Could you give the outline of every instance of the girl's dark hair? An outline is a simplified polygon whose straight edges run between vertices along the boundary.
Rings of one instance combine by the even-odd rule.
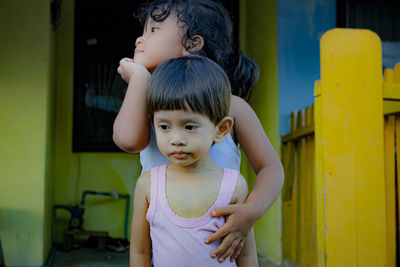
[[[222,67],[228,76],[232,87],[232,93],[248,101],[258,78],[258,67],[252,60],[244,56],[237,48],[233,47],[233,36],[232,32],[233,28],[231,19],[228,12],[218,0],[155,0],[140,7],[137,17],[143,25],[149,17],[156,22],[163,22],[172,11],[178,19],[178,25],[181,25],[184,35],[182,42],[183,47],[190,52],[187,41],[192,39],[196,35],[201,36],[204,40],[204,45],[202,49],[195,54],[207,57],[216,62]]]
[[[175,110],[183,110],[195,112],[206,115],[215,125],[223,118],[228,115],[231,95],[229,80],[225,73],[219,65],[207,58],[193,55],[190,55],[169,60],[158,66],[152,75],[149,86],[147,104],[148,112],[152,117],[156,111]]]

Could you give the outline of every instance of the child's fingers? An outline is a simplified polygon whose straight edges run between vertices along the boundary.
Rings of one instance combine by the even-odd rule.
[[[236,248],[236,249],[232,255],[230,261],[233,262],[237,259],[240,254],[241,251],[244,245],[245,241],[244,239],[242,240],[241,240],[239,244]]]
[[[120,65],[124,63],[124,61],[125,63],[127,58],[122,58],[124,59],[121,59],[119,63]]]
[[[210,212],[210,215],[213,217],[227,216],[230,215],[236,211],[237,207],[237,205],[230,205],[226,206],[217,208]]]
[[[224,253],[231,245],[235,240],[235,238],[233,235],[229,235],[225,237],[217,248],[211,253],[211,257],[216,257]]]
[[[240,239],[237,239],[233,241],[230,245],[225,251],[222,255],[223,256],[219,257],[218,261],[221,262],[222,262],[226,259],[234,252],[236,248],[239,244],[240,243]]]
[[[220,239],[227,235],[227,234],[231,232],[230,227],[226,224],[225,224],[218,230],[204,241],[206,242],[204,243],[208,244]]]
[[[130,58],[124,58],[120,60],[119,64],[121,64],[127,62],[134,62],[134,60]]]

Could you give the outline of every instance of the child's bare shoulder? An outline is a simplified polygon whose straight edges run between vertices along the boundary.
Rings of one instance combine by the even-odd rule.
[[[138,179],[136,183],[135,194],[137,193],[142,194],[146,197],[146,200],[149,200],[151,183],[151,171],[149,170],[142,174]]]
[[[238,174],[238,177],[236,186],[235,191],[232,198],[231,203],[232,204],[237,204],[244,203],[248,195],[248,187],[246,179],[240,174]]]
[[[231,101],[229,113],[229,116],[233,117],[235,120],[235,116],[236,118],[238,114],[245,112],[249,112],[251,109],[251,108],[247,102],[239,96],[231,95]]]

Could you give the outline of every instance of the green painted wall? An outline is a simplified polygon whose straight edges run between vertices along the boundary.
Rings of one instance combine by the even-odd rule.
[[[62,5],[62,14],[63,24],[59,25],[56,32],[57,54],[56,97],[55,114],[56,118],[55,131],[55,204],[75,205],[79,203],[84,190],[111,192],[114,188],[119,193],[129,193],[133,196],[136,180],[140,173],[139,155],[120,153],[72,153],[73,101],[73,72],[74,56],[73,52],[74,36],[74,0],[63,0]],[[108,231],[111,237],[120,238],[124,237],[125,201],[102,197],[88,196],[84,218],[84,228],[88,230],[97,230]],[[68,212],[60,210],[57,215],[57,243],[62,241],[62,231],[67,227],[69,216]]]
[[[50,23],[50,0],[30,1],[8,1],[0,1],[0,32],[2,39],[0,46],[0,122],[1,126],[0,137],[3,141],[0,147],[0,158],[2,173],[0,177],[0,236],[7,266],[38,266],[45,263],[51,248],[51,222],[53,204],[78,204],[83,190],[111,191],[115,188],[119,192],[133,195],[135,183],[140,171],[138,156],[121,153],[72,153],[73,67],[73,29],[74,11],[73,0],[62,1],[62,14],[63,24],[52,30]],[[101,230],[108,231],[112,237],[124,237],[124,217],[125,201],[88,196],[87,201],[84,228],[91,230]],[[62,242],[62,232],[67,226],[69,215],[66,211],[57,211],[57,242]]]
[[[276,0],[271,0],[267,1],[263,0],[242,0],[240,3],[240,45],[242,50],[251,58],[256,61],[260,69],[260,77],[251,99],[250,103],[257,114],[268,136],[277,152],[279,153],[280,149],[279,122],[278,73],[277,36],[277,4]],[[274,204],[263,218],[257,222],[255,228],[257,249],[260,256],[271,260],[276,263],[281,262],[281,202],[279,198]],[[243,163],[242,172],[247,175],[250,185],[254,184],[255,176],[249,164]]]
[[[119,192],[128,192],[133,195],[136,179],[139,174],[139,168],[138,156],[118,153],[81,153],[71,154],[72,130],[73,54],[73,0],[64,0],[62,11],[64,23],[57,29],[57,63],[58,67],[57,78],[55,165],[56,186],[55,203],[60,204],[75,204],[79,202],[83,190],[111,191],[114,187]],[[241,1],[240,39],[242,49],[257,62],[261,71],[260,79],[253,95],[251,103],[257,113],[264,128],[275,148],[279,153],[278,90],[277,47],[277,13],[276,0],[272,1],[252,0],[254,1]],[[123,214],[124,202],[106,201],[102,198],[98,198],[96,202],[88,202],[85,218],[85,228],[95,230],[108,230],[113,237],[123,237]],[[262,256],[277,262],[281,261],[281,252],[280,201],[279,199],[263,218],[256,225],[258,253]],[[67,226],[68,213],[59,212],[58,221],[58,237],[61,238],[61,230]],[[243,169],[244,175],[248,174],[250,185],[254,182],[254,175],[246,164]]]
[[[73,0],[62,0],[62,15],[63,23],[53,32],[50,25],[50,0],[39,0],[34,2],[25,0],[15,1],[5,0],[0,2],[0,33],[2,37],[0,48],[0,102],[1,109],[0,118],[1,132],[0,161],[2,172],[0,179],[0,234],[7,266],[33,266],[42,265],[48,256],[51,246],[51,211],[53,204],[78,204],[83,190],[110,191],[115,188],[119,192],[133,195],[135,183],[140,171],[138,156],[121,153],[72,153],[73,69],[73,31],[74,11]],[[275,148],[279,151],[278,118],[278,96],[276,30],[276,1],[241,1],[241,45],[244,51],[258,63],[262,72],[251,102]],[[87,202],[84,228],[92,230],[106,230],[114,237],[124,237],[124,201],[89,196]],[[280,261],[280,201],[277,201],[264,218],[256,224],[257,243],[259,254],[275,261]],[[66,227],[69,216],[67,212],[59,211],[57,218],[57,241],[62,242],[62,230]],[[252,171],[245,165],[243,169],[251,184],[255,180]]]
[[[43,264],[50,250],[50,230],[51,218],[53,169],[52,165],[53,137],[53,118],[52,114],[54,79],[54,36],[51,29],[50,20],[50,0],[29,1],[25,0],[16,1],[4,0],[0,2],[0,104],[1,108],[0,117],[1,132],[0,163],[1,168],[0,183],[0,236],[7,266],[37,266]]]
[[[71,153],[72,131],[73,65],[73,0],[64,0],[62,9],[63,23],[57,30],[57,63],[58,67],[57,78],[56,111],[55,172],[56,181],[55,192],[55,203],[60,204],[75,204],[79,202],[83,190],[111,191],[114,187],[119,192],[128,192],[133,195],[135,182],[139,174],[139,168],[138,156],[119,153],[81,153],[75,154]],[[258,115],[266,132],[278,153],[280,149],[278,111],[278,80],[277,45],[277,1],[250,0],[241,2],[240,36],[242,49],[252,58],[256,61],[260,68],[260,79],[254,92],[251,103]],[[107,201],[103,198],[99,198],[94,202],[89,199],[85,219],[85,228],[95,230],[108,230],[111,236],[118,237],[123,237],[123,201]],[[277,262],[281,262],[281,217],[280,198],[268,212],[256,225],[256,235],[258,251],[261,256]],[[68,213],[60,212],[57,223],[58,238],[61,239],[61,230],[67,226]],[[242,170],[252,184],[256,178],[246,163]]]

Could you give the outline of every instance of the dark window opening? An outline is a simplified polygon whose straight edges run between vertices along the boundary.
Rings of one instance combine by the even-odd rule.
[[[121,151],[114,143],[112,139],[113,123],[122,103],[126,91],[127,85],[120,77],[116,70],[119,64],[120,59],[133,56],[134,50],[134,43],[137,37],[142,34],[142,27],[133,15],[137,10],[138,6],[146,1],[122,0],[76,0],[75,5],[75,30],[74,63],[74,105],[73,128],[73,152],[106,152]],[[239,0],[226,0],[221,1],[232,15],[234,26],[234,35],[235,45],[238,45],[238,30]]]
[[[378,34],[382,42],[382,60],[383,68],[393,68],[396,64],[400,62],[400,0],[337,0],[337,27],[346,28],[368,29]]]

